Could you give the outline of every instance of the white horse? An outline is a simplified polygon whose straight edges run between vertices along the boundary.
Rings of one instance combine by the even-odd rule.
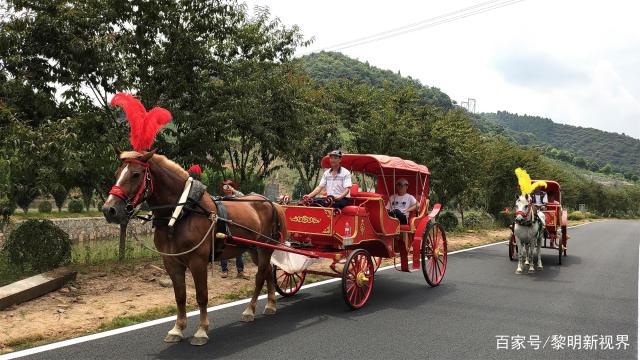
[[[514,233],[518,250],[518,265],[516,271],[517,274],[522,274],[523,270],[523,260],[525,265],[529,266],[528,273],[534,272],[533,257],[533,247],[535,246],[537,261],[537,270],[542,272],[543,268],[541,257],[541,248],[540,229],[542,225],[540,221],[536,221],[534,206],[531,202],[530,196],[521,195],[516,201],[516,214],[514,228]]]

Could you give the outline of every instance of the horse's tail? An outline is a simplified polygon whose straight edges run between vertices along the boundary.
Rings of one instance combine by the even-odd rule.
[[[278,204],[274,204],[276,211],[276,216],[278,217],[277,221],[279,225],[278,228],[280,236],[280,241],[283,242],[288,240],[289,238],[289,234],[287,229],[285,212],[283,207],[282,206]]]

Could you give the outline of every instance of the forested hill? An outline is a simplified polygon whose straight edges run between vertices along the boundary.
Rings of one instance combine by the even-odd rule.
[[[477,124],[483,132],[499,132],[522,145],[533,145],[545,150],[547,156],[572,163],[577,166],[595,171],[606,172],[621,172],[628,178],[640,176],[640,140],[621,134],[607,132],[591,128],[578,127],[556,123],[549,119],[536,116],[520,115],[503,111],[495,113],[482,113],[478,118],[483,119]]]
[[[640,175],[640,140],[625,135],[606,132],[597,129],[572,126],[555,123],[550,119],[534,116],[513,114],[505,111],[494,113],[483,113],[472,116],[476,125],[484,133],[502,135],[521,145],[538,147],[545,156],[570,163],[581,168],[604,173],[622,173],[627,179],[636,180]],[[424,103],[448,109],[454,106],[448,95],[437,88],[421,84],[419,80],[403,76],[398,72],[378,68],[369,64],[336,52],[320,52],[301,57],[300,61],[305,72],[313,79],[322,83],[334,80],[346,79],[376,87],[391,86],[413,86],[419,89]]]
[[[397,73],[389,70],[384,70],[371,65],[367,62],[362,62],[337,52],[320,52],[304,56],[299,58],[306,73],[313,79],[320,82],[326,82],[331,80],[346,79],[368,84],[372,86],[380,87],[386,84],[393,86],[405,86],[410,85],[420,89],[424,103],[447,109],[453,107],[451,99],[448,95],[437,88],[424,85],[418,80],[402,76],[398,71]]]

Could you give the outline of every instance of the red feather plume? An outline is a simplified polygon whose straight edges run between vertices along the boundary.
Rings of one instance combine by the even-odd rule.
[[[124,93],[118,93],[111,99],[111,106],[120,106],[124,111],[127,119],[130,125],[130,141],[134,150],[140,152],[150,149],[154,141],[154,139],[161,127],[168,123],[172,117],[170,112],[164,108],[156,107],[147,112],[142,103],[132,95]]]

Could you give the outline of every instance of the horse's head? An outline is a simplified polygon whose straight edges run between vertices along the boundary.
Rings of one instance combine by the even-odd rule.
[[[515,221],[520,224],[527,222],[531,214],[532,209],[532,205],[529,197],[525,195],[520,195],[517,199],[515,203],[515,208],[516,212]]]
[[[102,211],[108,223],[126,223],[135,207],[146,199],[153,191],[153,185],[149,168],[149,161],[155,153],[155,150],[147,152],[139,153],[130,151],[117,154],[122,163],[115,174],[116,182],[109,192],[109,196],[102,207]]]

